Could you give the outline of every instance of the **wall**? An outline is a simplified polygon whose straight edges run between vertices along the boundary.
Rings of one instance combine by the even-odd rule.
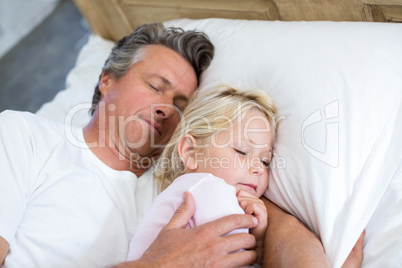
[[[0,58],[6,53],[33,29],[45,18],[51,13],[58,4],[59,0],[0,0]]]

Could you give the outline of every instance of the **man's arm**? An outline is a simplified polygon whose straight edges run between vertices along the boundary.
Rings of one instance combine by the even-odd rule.
[[[9,248],[9,243],[4,239],[0,236],[0,266],[2,265],[8,252]]]
[[[190,229],[184,229],[184,228],[194,213],[195,207],[195,203],[191,194],[185,193],[183,203],[177,210],[169,224],[162,230],[156,239],[142,256],[140,260],[121,264],[117,267],[204,267],[208,266],[213,267],[237,267],[252,264],[258,256],[254,250],[246,250],[230,254],[228,253],[243,249],[250,249],[255,247],[256,243],[254,236],[246,233],[236,234],[222,237],[222,235],[239,228],[254,228],[257,224],[256,219],[249,215],[230,215],[209,223]]]
[[[265,238],[263,267],[331,267],[321,242],[317,236],[300,221],[296,218],[286,213],[271,202],[265,198],[262,198],[268,210],[268,227]]]

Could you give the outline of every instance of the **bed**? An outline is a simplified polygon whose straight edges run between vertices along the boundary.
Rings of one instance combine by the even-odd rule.
[[[400,267],[402,263],[402,28],[402,1],[398,0],[254,0],[250,1],[118,0],[73,0],[90,25],[92,32],[88,42],[80,52],[76,64],[67,77],[66,88],[36,113],[41,116],[68,124],[83,126],[89,121],[88,113],[94,86],[113,43],[140,25],[156,21],[166,25],[199,30],[207,33],[216,48],[216,55],[211,65],[201,78],[200,90],[206,90],[222,84],[228,84],[241,89],[259,88],[267,92],[276,101],[281,118],[269,186],[265,195],[285,210],[299,218],[320,237],[333,267],[340,267],[363,230],[366,230],[363,267]]]

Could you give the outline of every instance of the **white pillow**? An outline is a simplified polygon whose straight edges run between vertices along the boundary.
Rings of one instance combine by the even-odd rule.
[[[216,47],[215,59],[202,78],[201,88],[205,90],[221,84],[230,84],[241,89],[260,88],[269,93],[276,102],[283,119],[279,127],[272,172],[266,196],[303,221],[320,236],[333,267],[340,267],[362,231],[366,228],[363,267],[396,267],[402,263],[402,176],[401,156],[402,152],[402,125],[398,116],[402,115],[401,107],[402,87],[402,25],[381,23],[335,22],[280,22],[227,20],[221,19],[193,20],[182,19],[165,23],[188,29],[197,29],[207,33]],[[73,124],[83,126],[88,122],[89,116],[79,103],[90,104],[94,88],[104,62],[112,46],[111,42],[93,35],[80,54],[76,66],[67,77],[67,89],[59,93],[53,101],[42,108],[37,114],[62,122],[74,115]]]
[[[207,32],[216,48],[216,55],[212,63],[203,76],[201,88],[208,89],[221,84],[229,84],[242,89],[260,88],[268,92],[278,105],[279,113],[283,118],[279,126],[271,179],[266,196],[303,221],[321,238],[327,254],[333,267],[340,267],[378,206],[401,160],[402,150],[402,70],[402,25],[395,24],[356,22],[279,22],[209,19],[200,21],[184,20],[171,21],[166,24]],[[382,232],[388,232],[388,227],[380,226],[376,230],[368,225],[365,246],[365,267],[388,266],[402,261],[402,218],[400,212],[388,215],[384,224],[392,224],[398,232],[387,236]],[[402,187],[391,201],[402,209]],[[382,210],[387,210],[392,204],[384,200]],[[383,237],[390,248],[380,246],[382,240],[377,237]],[[402,178],[399,174],[399,184]]]

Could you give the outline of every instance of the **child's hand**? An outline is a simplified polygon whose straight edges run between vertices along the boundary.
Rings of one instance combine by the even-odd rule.
[[[250,233],[254,235],[258,241],[261,237],[263,240],[267,228],[267,224],[268,220],[266,208],[262,200],[243,190],[238,190],[236,194],[239,203],[241,207],[245,212],[245,213],[253,216],[258,219],[258,225],[254,228],[250,229]]]
[[[241,207],[245,212],[245,213],[253,216],[258,219],[258,225],[250,230],[250,233],[254,235],[256,239],[257,245],[257,250],[258,258],[257,263],[262,264],[262,257],[265,234],[267,227],[268,221],[268,217],[266,208],[264,202],[260,199],[245,191],[240,189],[236,194],[238,201]]]

